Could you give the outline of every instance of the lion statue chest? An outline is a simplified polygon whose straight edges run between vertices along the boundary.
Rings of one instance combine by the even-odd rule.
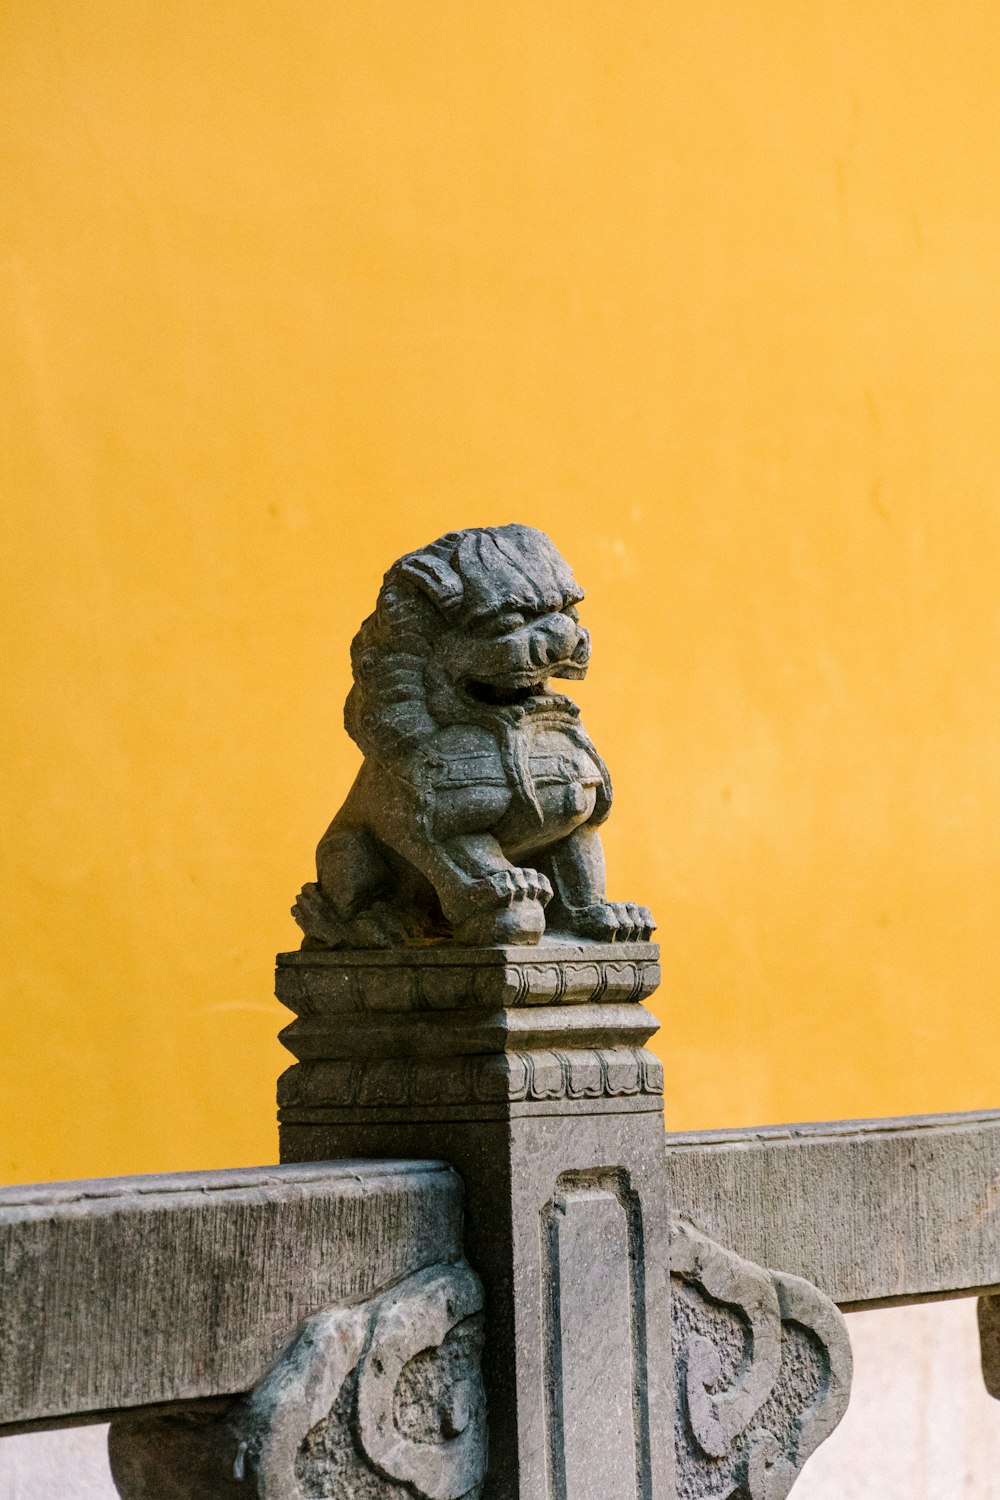
[[[499,722],[494,730],[476,725],[454,725],[439,732],[428,761],[426,783],[433,835],[443,839],[458,833],[490,832],[509,856],[519,857],[557,842],[592,818],[606,772],[575,718],[562,712],[543,710]]]

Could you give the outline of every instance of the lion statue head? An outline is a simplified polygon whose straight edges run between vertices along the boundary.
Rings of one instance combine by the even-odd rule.
[[[345,727],[365,754],[390,762],[426,741],[435,728],[450,724],[483,722],[493,708],[510,706],[543,694],[547,678],[581,679],[586,673],[590,650],[589,634],[579,623],[576,606],[584,597],[567,564],[544,533],[520,523],[450,532],[424,548],[401,557],[386,573],[375,610],[360,627],[351,648],[354,683],[345,707]]]

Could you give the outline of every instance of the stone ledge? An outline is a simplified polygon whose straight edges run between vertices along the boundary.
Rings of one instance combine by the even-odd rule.
[[[642,1095],[653,1096],[660,1108],[663,1084],[661,1063],[642,1047],[608,1047],[602,1048],[545,1050],[441,1059],[326,1060],[302,1063],[286,1071],[279,1083],[278,1097],[283,1121],[324,1108],[455,1105],[554,1100],[613,1099]]]
[[[534,947],[463,948],[448,944],[388,950],[303,950],[277,955],[276,997],[298,1016],[339,1015],[353,1012],[475,1009],[545,1005],[574,1005],[598,1002],[639,1003],[653,993],[660,981],[659,946],[651,943],[616,944],[545,942]]]
[[[413,1127],[510,1125],[514,1122],[543,1117],[557,1121],[573,1117],[584,1119],[611,1116],[654,1116],[662,1122],[663,1096],[661,1092],[644,1092],[637,1094],[596,1097],[555,1097],[483,1103],[364,1106],[285,1106],[278,1110],[279,1128],[283,1152],[289,1161],[314,1159],[345,1149],[338,1138],[338,1145],[317,1149],[315,1143],[326,1128],[343,1127],[355,1141],[366,1128],[387,1127],[396,1132],[409,1132]],[[308,1139],[311,1145],[300,1150],[291,1143]]]
[[[643,1046],[658,1029],[657,1021],[642,1005],[619,1003],[570,1007],[556,1006],[482,1011],[388,1012],[297,1018],[279,1034],[283,1045],[300,1061],[345,1059],[396,1060],[401,1064],[410,1057],[436,1060],[542,1049]]]
[[[798,1275],[820,1287],[843,1309],[892,1305],[954,1295],[971,1295],[1000,1286],[1000,1111],[963,1114],[807,1123],[731,1131],[670,1135],[664,1140],[673,1207],[710,1235],[749,1260]],[[786,1213],[787,1203],[795,1202],[795,1214]]]

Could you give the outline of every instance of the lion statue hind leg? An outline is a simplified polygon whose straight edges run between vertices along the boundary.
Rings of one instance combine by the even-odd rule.
[[[395,868],[401,862],[382,846],[367,828],[335,819],[320,843],[317,853],[318,880],[302,887],[291,913],[304,933],[303,948],[387,948],[423,942],[445,934],[439,905],[432,889],[413,868]]]

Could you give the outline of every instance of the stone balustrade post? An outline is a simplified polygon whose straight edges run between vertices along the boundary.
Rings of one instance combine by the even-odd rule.
[[[663,1135],[661,1066],[645,1046],[657,1025],[642,1003],[659,982],[658,951],[653,944],[554,943],[530,947],[461,948],[446,946],[395,952],[295,952],[278,957],[277,995],[297,1016],[282,1037],[298,1060],[280,1080],[281,1160],[395,1156],[443,1158],[456,1166],[466,1181],[466,1253],[486,1285],[487,1332],[483,1356],[489,1429],[489,1465],[483,1500],[671,1500],[673,1406],[669,1311],[669,1223]]]

